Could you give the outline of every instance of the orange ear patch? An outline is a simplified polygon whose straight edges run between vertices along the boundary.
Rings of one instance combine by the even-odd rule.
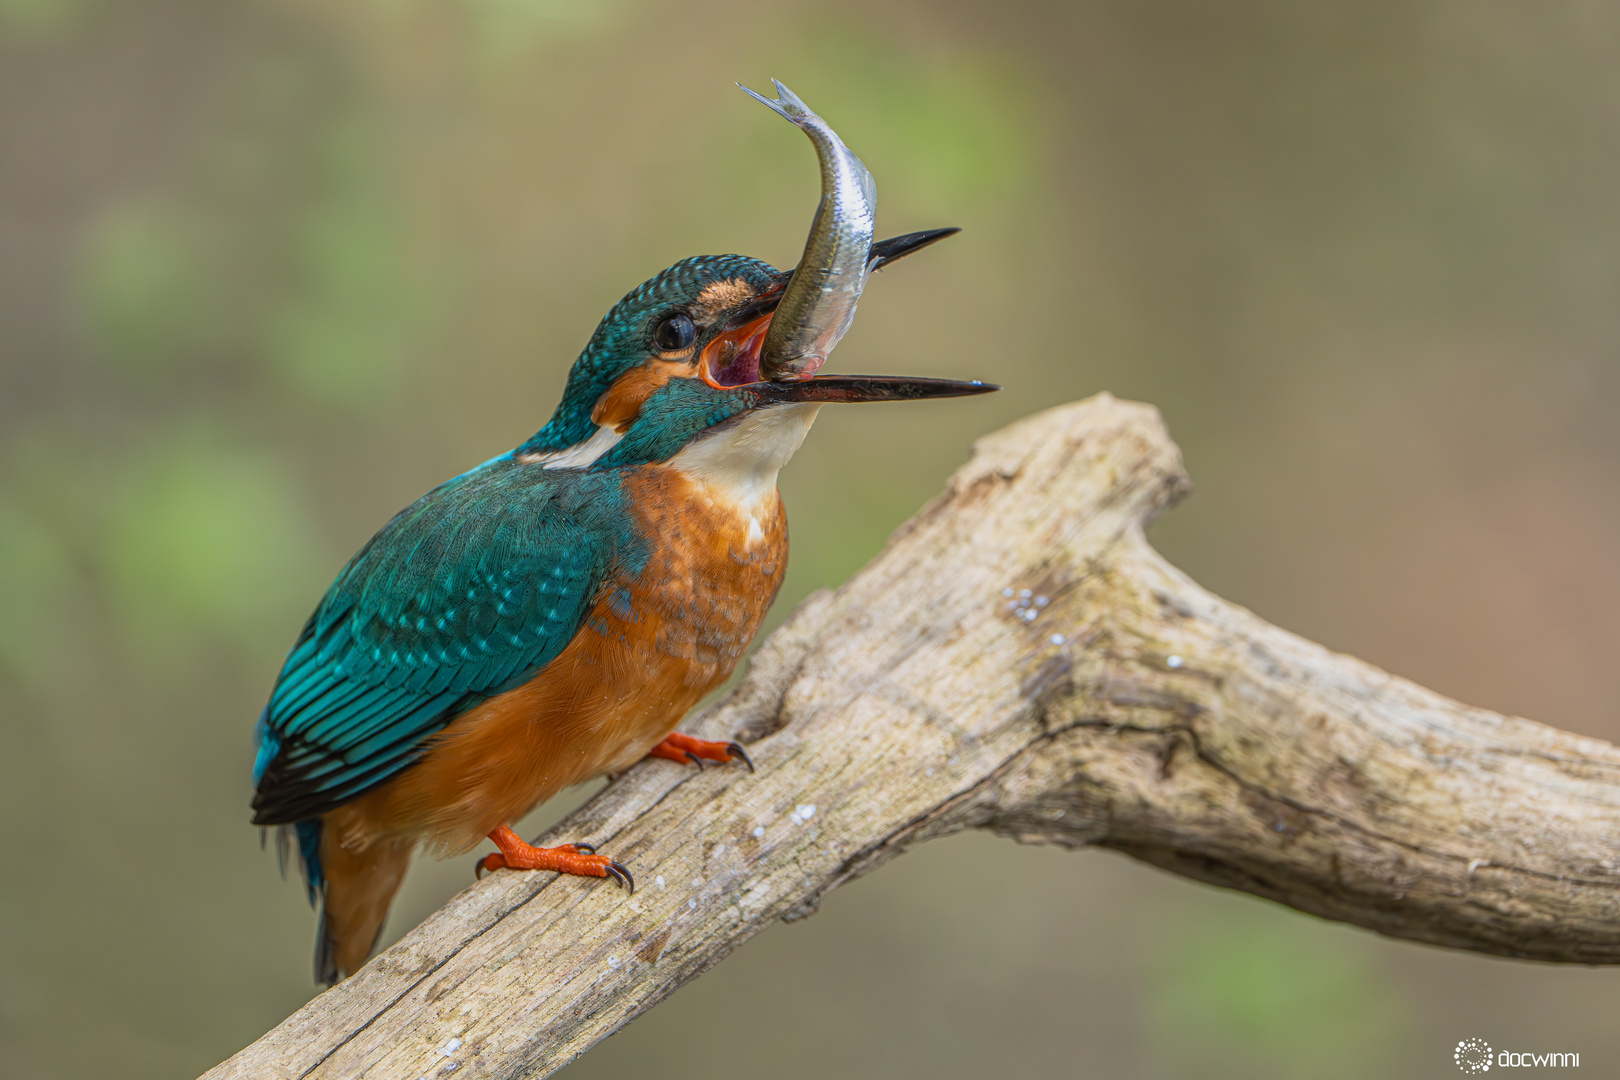
[[[647,398],[672,378],[691,375],[693,364],[689,361],[653,360],[631,369],[619,377],[610,388],[597,402],[592,412],[592,420],[600,426],[611,427],[621,434],[625,433],[638,416]]]
[[[756,289],[742,278],[736,278],[712,282],[701,290],[690,310],[694,320],[700,323],[712,323],[721,315],[754,298]]]

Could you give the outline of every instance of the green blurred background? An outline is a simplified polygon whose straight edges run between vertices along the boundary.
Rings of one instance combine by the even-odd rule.
[[[0,1052],[0,1075],[35,1078],[190,1076],[249,1042],[308,998],[313,917],[247,823],[251,729],[284,650],[340,562],[395,510],[438,481],[521,441],[548,416],[571,359],[614,299],[680,256],[734,250],[792,264],[815,200],[813,157],[803,139],[730,85],[781,77],[833,122],[880,178],[882,233],[954,223],[966,232],[876,280],[835,368],[993,378],[1008,389],[986,400],[828,411],[784,478],[796,550],[776,620],[810,590],[846,579],[964,458],[971,438],[1028,412],[1105,389],[1163,408],[1199,488],[1153,538],[1203,584],[1285,626],[1468,701],[1615,740],[1620,727],[1620,8],[1603,0],[1232,1],[656,3],[646,0],[0,0]],[[1118,1078],[1445,1076],[1465,1035],[1516,1049],[1579,1051],[1588,1069],[1620,1076],[1619,972],[1518,964],[1392,942],[1172,878],[1105,853],[1071,854],[971,836],[935,843],[832,896],[817,919],[773,930],[572,1067],[568,1076],[979,1076],[1011,1070]],[[470,881],[470,859],[415,867],[390,929],[396,937]]]

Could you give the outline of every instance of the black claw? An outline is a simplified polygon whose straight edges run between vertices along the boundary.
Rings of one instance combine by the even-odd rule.
[[[697,766],[701,772],[704,766],[703,760],[690,750],[685,752],[685,757]]]
[[[589,854],[595,853],[596,849],[595,845],[584,842],[580,842],[576,841],[571,844],[577,851]]]
[[[608,876],[612,877],[618,886],[627,890],[629,894],[633,895],[634,889],[633,877],[627,868],[615,861],[611,861],[605,869]]]
[[[754,764],[749,756],[742,746],[736,742],[727,742],[726,747],[729,756],[743,762],[751,773],[756,773]]]
[[[482,876],[487,872],[484,861],[487,856],[479,856],[475,862],[475,881],[481,880]]]

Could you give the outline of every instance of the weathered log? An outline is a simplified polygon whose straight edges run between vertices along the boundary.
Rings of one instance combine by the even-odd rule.
[[[810,915],[824,894],[925,839],[978,827],[1030,842],[1109,846],[1165,868],[1393,936],[1514,957],[1595,964],[1620,962],[1620,755],[1613,745],[1464,705],[1288,633],[1204,591],[1148,546],[1143,526],[1189,488],[1179,455],[1154,409],[1101,396],[1033,416],[981,441],[945,492],[896,533],[884,552],[839,591],[814,595],[762,646],[737,691],[686,725],[697,733],[747,742],[759,771],[642,763],[557,827],[550,842],[586,838],[634,869],[636,894],[546,874],[500,872],[463,892],[398,943],[207,1077],[527,1077],[548,1075],[776,921]]]

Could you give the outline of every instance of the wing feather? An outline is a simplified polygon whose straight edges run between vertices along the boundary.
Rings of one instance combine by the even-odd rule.
[[[564,648],[578,630],[611,551],[585,510],[596,503],[587,491],[556,499],[559,487],[603,482],[591,474],[559,472],[542,477],[509,461],[496,461],[436,489],[385,526],[339,574],[287,658],[261,725],[262,747],[256,775],[255,823],[269,825],[315,818],[387,779],[416,761],[425,740],[467,709],[528,680]]]

